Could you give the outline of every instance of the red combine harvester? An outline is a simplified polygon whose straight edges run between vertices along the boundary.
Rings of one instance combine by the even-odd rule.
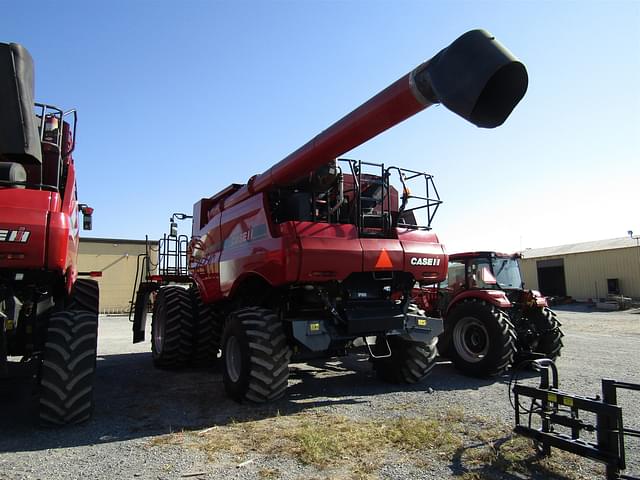
[[[468,375],[483,376],[502,373],[513,364],[525,359],[540,357],[554,359],[560,355],[563,335],[555,313],[549,309],[546,299],[537,291],[524,289],[518,261],[519,256],[492,252],[469,252],[450,255],[449,260],[448,278],[436,287],[424,287],[416,293],[416,303],[430,314],[444,316],[444,331],[438,342],[438,351],[444,356],[450,357],[457,368]]]
[[[433,104],[440,103],[477,126],[491,128],[501,125],[524,95],[528,81],[525,66],[485,31],[475,30],[465,34],[428,61],[407,74],[265,172],[249,179],[246,184],[235,184],[195,204],[189,256],[190,289],[170,284],[157,289],[152,322],[152,353],[157,367],[176,367],[204,357],[207,352],[211,361],[221,348],[224,386],[232,399],[262,402],[278,398],[286,391],[290,359],[343,355],[352,347],[366,347],[378,376],[386,381],[414,383],[423,379],[434,365],[437,337],[442,331],[442,319],[428,317],[411,302],[414,283],[434,284],[446,278],[448,258],[436,235],[429,229],[440,202],[431,175],[398,167],[339,158],[343,154]],[[144,307],[137,310],[134,321],[134,341],[144,339]],[[416,184],[426,191],[417,194]]]
[[[92,209],[77,202],[76,174],[72,152],[74,148],[77,119],[75,110],[65,112],[53,106],[33,102],[33,59],[21,45],[0,43],[0,378],[24,370],[38,377],[39,417],[42,424],[53,425],[82,422],[90,417],[93,407],[93,374],[95,369],[98,316],[98,285],[94,280],[78,279],[77,255],[79,236],[78,213],[83,212],[85,229],[90,229]]]

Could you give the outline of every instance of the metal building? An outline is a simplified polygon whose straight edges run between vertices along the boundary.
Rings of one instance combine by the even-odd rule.
[[[136,272],[141,261],[139,257],[147,252],[146,241],[140,240],[99,238],[81,238],[79,246],[78,263],[80,272],[101,271],[103,276],[96,278],[100,286],[100,313],[120,313],[128,311],[136,278]],[[155,265],[157,262],[157,248],[158,242],[149,242],[150,248],[151,260]]]
[[[523,279],[527,288],[536,289],[548,296],[570,296],[577,300],[593,300],[604,299],[609,295],[622,295],[640,300],[640,242],[638,238],[620,238],[534,249],[528,249],[522,252],[521,266]]]

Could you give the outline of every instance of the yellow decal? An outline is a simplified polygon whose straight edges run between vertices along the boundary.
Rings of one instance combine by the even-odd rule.
[[[309,323],[309,328],[311,332],[316,332],[320,331],[320,324],[319,322]]]
[[[13,330],[14,326],[13,320],[11,319],[6,319],[5,322],[5,330]]]
[[[427,320],[425,319],[418,319],[417,323],[419,327],[420,326],[426,326],[427,322]]]
[[[547,395],[548,401],[552,402],[557,403],[557,395],[553,393],[548,393],[548,397]]]
[[[573,403],[573,399],[571,398],[564,397],[563,400],[564,405],[572,407],[574,402]]]

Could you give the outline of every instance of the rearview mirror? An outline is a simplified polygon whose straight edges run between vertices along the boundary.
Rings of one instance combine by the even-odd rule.
[[[83,216],[83,230],[92,230],[92,216],[94,209],[85,204],[80,204],[79,207],[81,212]]]

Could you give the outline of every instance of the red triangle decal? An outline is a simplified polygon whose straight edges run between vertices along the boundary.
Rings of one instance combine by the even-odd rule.
[[[393,265],[389,256],[386,250],[384,249],[383,248],[378,259],[375,265],[376,270],[377,269],[388,268],[393,268]]]

